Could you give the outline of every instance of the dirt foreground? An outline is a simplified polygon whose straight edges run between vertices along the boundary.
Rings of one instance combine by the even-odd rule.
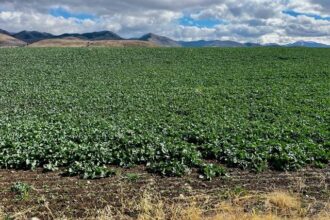
[[[239,218],[254,219],[261,215],[261,219],[291,219],[324,219],[328,219],[329,215],[330,190],[328,186],[330,182],[330,168],[322,169],[307,169],[292,173],[268,172],[257,174],[236,170],[230,170],[230,177],[216,179],[209,181],[199,179],[197,173],[181,178],[164,178],[145,172],[141,166],[130,170],[120,170],[115,177],[96,180],[84,180],[73,177],[62,177],[59,172],[44,173],[40,170],[34,171],[22,171],[0,170],[0,205],[1,209],[0,216],[9,219],[27,219],[33,217],[37,217],[41,219],[61,219],[65,218],[72,219],[154,219],[156,214],[158,219],[221,219],[225,215],[227,219],[236,219],[228,217],[233,215]],[[22,183],[27,185],[31,188],[23,193],[12,190],[15,183]]]

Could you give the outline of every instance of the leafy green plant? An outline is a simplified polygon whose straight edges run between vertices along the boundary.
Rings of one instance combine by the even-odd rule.
[[[222,172],[211,165],[205,165],[207,161],[214,160],[226,167],[233,167],[258,172],[268,170],[296,170],[309,165],[320,167],[326,166],[330,160],[329,88],[330,80],[330,50],[297,48],[252,48],[248,50],[237,48],[203,48],[199,49],[167,48],[147,49],[143,48],[123,49],[86,48],[10,49],[2,48],[0,55],[0,168],[28,170],[42,168],[46,171],[64,170],[66,175],[88,178],[100,178],[112,176],[116,172],[106,167],[118,166],[128,168],[140,165],[146,166],[148,171],[167,176],[182,176],[196,169],[207,179],[214,178]]]
[[[95,166],[94,164],[82,163],[76,162],[76,163],[69,167],[65,173],[64,174],[64,175],[73,176],[79,175],[81,178],[86,179],[96,179],[108,177],[115,175],[116,175],[116,171],[112,169],[110,169],[104,166]]]
[[[126,177],[129,181],[133,182],[137,181],[140,177],[140,175],[136,173],[128,173],[127,172]]]
[[[200,169],[200,178],[206,179],[207,180],[211,180],[216,177],[223,176],[228,176],[226,169],[218,165],[210,164],[203,164]]]
[[[179,177],[184,175],[190,172],[190,171],[189,167],[184,164],[183,164],[178,161],[162,161],[158,162],[152,163],[148,166],[148,169],[150,172],[157,173],[164,176],[177,176]]]
[[[15,193],[17,199],[22,200],[28,200],[29,198],[30,192],[32,188],[29,184],[21,182],[17,182],[11,186],[11,192]]]

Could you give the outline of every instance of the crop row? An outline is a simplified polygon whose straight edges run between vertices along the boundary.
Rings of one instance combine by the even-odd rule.
[[[148,171],[168,176],[183,176],[196,167],[203,178],[209,179],[226,174],[225,167],[236,167],[260,172],[267,169],[294,170],[309,165],[320,167],[327,165],[330,159],[330,57],[330,50],[320,49],[255,48],[251,49],[221,49],[217,48],[201,49],[114,49],[90,48],[78,49],[0,49],[0,167],[10,169],[32,169],[43,167],[46,172],[64,168],[63,175],[79,175],[84,178],[99,178],[114,175],[115,171],[108,168],[110,164],[125,167],[145,165]]]

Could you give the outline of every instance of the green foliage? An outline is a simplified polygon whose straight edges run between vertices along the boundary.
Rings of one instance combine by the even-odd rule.
[[[29,194],[31,190],[31,186],[29,184],[21,182],[17,182],[11,186],[11,192],[15,193],[17,199],[22,200],[27,200],[29,198]]]
[[[127,172],[126,177],[129,181],[133,182],[137,181],[140,177],[139,174],[135,173],[128,173]]]
[[[216,177],[222,176],[226,176],[227,174],[226,169],[222,167],[217,165],[211,164],[205,164],[201,166],[200,171],[200,177],[207,180],[211,180]]]
[[[116,175],[116,172],[115,171],[104,166],[95,166],[95,164],[91,163],[84,163],[76,162],[75,164],[70,166],[64,174],[64,175],[73,176],[79,175],[81,178],[86,179],[96,179],[108,177],[115,175]]]
[[[221,197],[223,197],[223,199],[234,199],[239,197],[243,197],[248,195],[248,191],[243,187],[239,185],[238,186],[234,186],[236,187],[232,189],[228,189],[222,193],[221,192]]]
[[[330,89],[330,49],[284,48],[256,48],[244,49],[212,48],[194,49],[174,48],[134,49],[84,48],[0,49],[0,168],[15,169],[33,169],[41,167],[46,171],[65,170],[65,175],[78,175],[83,178],[100,178],[114,175],[114,171],[107,168],[111,165],[126,167],[145,165],[149,171],[169,176],[182,176],[196,168],[207,180],[224,173],[213,165],[205,165],[205,161],[214,160],[226,166],[261,172],[267,169],[294,170],[309,165],[321,167],[330,162]]]
[[[156,162],[151,164],[148,166],[148,170],[154,173],[157,173],[164,176],[177,176],[179,177],[184,175],[185,174],[190,172],[190,170],[188,166],[184,164],[183,164],[179,161],[159,161],[161,162]]]

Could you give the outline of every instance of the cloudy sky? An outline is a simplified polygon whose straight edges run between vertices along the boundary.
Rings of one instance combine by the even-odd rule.
[[[330,0],[89,0],[0,0],[0,28],[13,32],[24,30],[35,30],[59,34],[67,32],[87,32],[105,30],[113,31],[124,37],[137,37],[149,32],[167,36],[179,40],[192,40],[207,39],[234,40],[242,42],[252,42],[267,43],[271,42],[286,43],[301,40],[307,40],[330,44]]]

